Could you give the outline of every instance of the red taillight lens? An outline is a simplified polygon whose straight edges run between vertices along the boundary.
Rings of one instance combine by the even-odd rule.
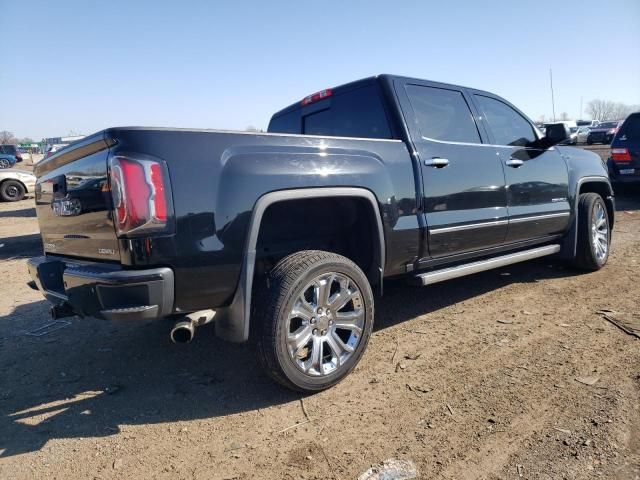
[[[301,106],[305,106],[318,101],[332,96],[332,92],[331,89],[327,89],[320,91],[306,97],[301,101]]]
[[[612,160],[615,162],[631,162],[631,156],[629,150],[626,148],[613,148],[611,151],[612,156]]]
[[[111,190],[114,206],[114,219],[119,234],[126,235],[144,234],[152,232],[170,232],[172,228],[171,215],[171,200],[168,176],[165,164],[159,160],[146,157],[142,158],[125,156],[116,156],[111,159]]]

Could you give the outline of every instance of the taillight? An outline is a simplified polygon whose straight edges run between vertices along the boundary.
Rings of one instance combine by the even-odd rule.
[[[631,156],[629,150],[626,148],[613,148],[611,151],[612,156],[612,160],[615,162],[631,162]]]
[[[301,101],[301,106],[305,106],[311,104],[329,97],[332,95],[331,89],[327,89],[320,91],[306,97]]]
[[[138,155],[134,156],[121,155],[110,158],[110,169],[111,191],[114,207],[114,220],[119,234],[128,236],[152,233],[169,233],[173,231],[171,193],[167,168],[165,163],[160,160]]]

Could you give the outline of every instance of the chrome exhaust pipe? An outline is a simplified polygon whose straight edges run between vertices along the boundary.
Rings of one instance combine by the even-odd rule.
[[[180,343],[184,344],[189,343],[194,339],[196,327],[206,324],[213,321],[216,312],[212,310],[204,310],[189,314],[181,321],[177,322],[171,330],[170,335],[172,342],[177,344]]]
[[[191,321],[183,321],[176,323],[170,333],[171,339],[173,343],[189,343],[192,341],[195,334],[195,324]]]

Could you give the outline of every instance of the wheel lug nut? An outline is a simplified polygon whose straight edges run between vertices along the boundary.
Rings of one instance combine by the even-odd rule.
[[[317,329],[313,329],[313,332],[311,332],[315,335],[317,335],[318,331]]]
[[[326,330],[322,330],[321,334],[324,335],[326,335]]]
[[[316,318],[314,317],[312,317],[310,321],[310,322],[312,325],[316,323]]]
[[[323,310],[321,307],[318,307],[317,309],[317,313],[320,314],[322,314]]]
[[[330,324],[328,325],[333,325],[333,321],[331,320],[330,319],[328,323]]]

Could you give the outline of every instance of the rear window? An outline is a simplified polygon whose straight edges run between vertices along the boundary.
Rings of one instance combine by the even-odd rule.
[[[617,139],[621,139],[626,136],[626,140],[640,141],[640,114],[636,113],[629,116],[625,121],[621,127],[617,136]]]
[[[368,85],[342,93],[336,94],[326,100],[279,115],[271,120],[268,131],[278,133],[300,133],[308,135],[372,138],[393,138],[380,96],[375,85]],[[323,103],[327,108],[322,108]]]

